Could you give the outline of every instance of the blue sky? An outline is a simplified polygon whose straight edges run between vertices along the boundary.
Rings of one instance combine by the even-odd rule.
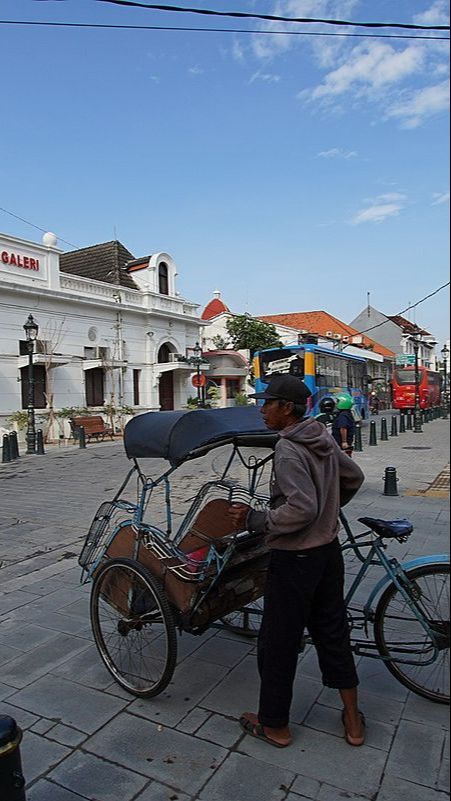
[[[2,106],[0,180],[0,206],[80,247],[118,238],[137,256],[165,249],[177,259],[180,293],[204,306],[216,288],[233,311],[263,314],[324,309],[348,323],[365,306],[368,290],[374,307],[393,315],[448,281],[449,154],[448,43],[408,39],[263,36],[244,34],[71,29],[1,25],[0,71]],[[199,0],[199,7],[358,20],[447,24],[446,0],[260,0]],[[266,23],[218,20],[115,6],[93,0],[2,0],[2,19],[81,22],[263,28]],[[441,345],[449,336],[447,288],[409,315],[436,336]],[[0,231],[40,241],[40,232],[0,211]]]

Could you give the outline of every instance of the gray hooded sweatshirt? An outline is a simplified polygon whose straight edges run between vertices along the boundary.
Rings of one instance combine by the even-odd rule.
[[[280,438],[275,447],[270,503],[267,511],[250,511],[247,520],[247,529],[266,534],[266,542],[272,548],[286,550],[302,550],[328,544],[337,536],[339,528],[338,516],[340,508],[352,498],[364,481],[364,475],[356,463],[339,448],[322,423],[312,418],[307,418],[279,432]]]

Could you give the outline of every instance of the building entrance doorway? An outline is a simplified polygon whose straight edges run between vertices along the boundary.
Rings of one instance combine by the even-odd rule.
[[[174,375],[172,371],[161,374],[159,384],[159,402],[161,411],[169,411],[174,410]]]

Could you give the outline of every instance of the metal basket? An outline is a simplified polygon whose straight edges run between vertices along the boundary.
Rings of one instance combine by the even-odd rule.
[[[113,533],[119,524],[127,519],[127,513],[134,513],[135,509],[133,505],[126,502],[107,501],[101,504],[94,517],[78,560],[79,564],[82,569],[82,580],[89,578],[101,558],[105,552],[111,539]]]

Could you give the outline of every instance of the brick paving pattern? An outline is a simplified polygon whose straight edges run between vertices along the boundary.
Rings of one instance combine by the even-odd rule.
[[[120,442],[104,443],[81,450],[73,446],[50,448],[45,456],[24,456],[0,469],[0,714],[11,714],[24,730],[22,757],[28,785],[27,801],[289,801],[445,801],[449,796],[449,744],[448,709],[410,694],[378,661],[360,658],[358,667],[361,683],[361,704],[368,720],[367,741],[361,749],[350,748],[343,739],[338,695],[321,684],[314,654],[310,649],[302,658],[296,682],[292,714],[294,745],[281,751],[243,735],[236,720],[241,712],[256,709],[258,686],[254,641],[211,629],[199,638],[184,634],[179,640],[179,659],[172,683],[162,695],[152,700],[136,700],[121,689],[103,667],[94,647],[89,622],[89,587],[80,587],[77,557],[91,519],[101,501],[111,498],[129,466]],[[390,543],[390,552],[402,559],[448,551],[449,508],[442,480],[448,465],[449,422],[439,419],[425,425],[422,435],[408,432],[368,448],[368,427],[364,428],[364,451],[354,455],[366,474],[366,484],[346,511],[352,526],[359,530],[358,516],[409,517],[416,527],[407,544]],[[174,490],[176,514],[220,465],[220,456],[216,453],[183,467]],[[397,467],[399,497],[383,496],[384,467]],[[155,476],[163,464],[146,463],[145,468]],[[350,558],[347,569],[354,574],[357,566]],[[427,491],[440,483],[440,493]]]

